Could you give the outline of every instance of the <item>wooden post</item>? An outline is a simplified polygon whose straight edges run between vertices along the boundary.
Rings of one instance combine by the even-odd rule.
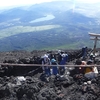
[[[93,51],[93,55],[95,55],[96,50],[97,40],[100,40],[99,36],[100,38],[100,34],[90,33],[88,34],[94,38],[91,38],[89,39],[94,40],[94,46]]]

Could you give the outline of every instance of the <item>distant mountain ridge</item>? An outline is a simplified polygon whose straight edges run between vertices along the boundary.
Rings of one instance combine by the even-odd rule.
[[[85,6],[80,5],[82,4],[77,4],[76,8],[74,10],[73,7],[73,2],[69,1],[58,1],[60,2],[57,1],[53,2],[37,4],[29,7],[21,7],[15,8],[8,10],[4,11],[1,13],[0,14],[0,51],[4,51],[21,50],[26,50],[30,51],[38,49],[38,50],[49,49],[73,49],[80,48],[85,45],[86,46],[92,47],[93,45],[90,39],[89,38],[88,32],[92,32],[99,33],[100,31],[100,24],[99,17],[97,16],[95,17],[90,14],[92,12],[85,14]],[[38,22],[31,22],[33,21],[40,18],[44,18],[48,15],[51,15],[55,17],[50,19]],[[98,11],[97,10],[97,14],[98,16],[100,12]],[[82,9],[81,13],[79,9]],[[91,9],[87,7],[86,9]],[[82,12],[83,10],[84,8],[84,12]]]

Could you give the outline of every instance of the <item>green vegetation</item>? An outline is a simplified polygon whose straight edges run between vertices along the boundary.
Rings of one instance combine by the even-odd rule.
[[[0,13],[0,51],[4,51],[21,50],[26,50],[30,51],[38,49],[38,50],[42,50],[44,49],[48,50],[53,49],[74,49],[81,48],[84,46],[93,47],[93,42],[87,32],[100,33],[100,13],[98,9],[100,8],[99,3],[97,6],[94,4],[88,5],[79,3],[78,2],[74,12],[73,13],[73,9],[70,7],[73,7],[73,1],[65,1],[67,2],[61,1],[58,2],[54,1],[56,2],[46,3],[40,4],[29,7],[25,9],[21,8],[17,8],[11,9],[2,13]],[[48,15],[50,15],[54,16],[54,18],[50,20],[40,21],[41,22],[34,22],[34,21],[34,20],[38,19],[43,18]],[[99,41],[97,47],[99,47],[100,45]],[[34,23],[29,23],[32,22],[33,20]]]
[[[33,27],[29,26],[16,26],[4,29],[0,30],[0,38],[3,38],[15,35],[23,33],[31,32],[40,31],[49,30],[54,28],[58,28],[61,26],[59,25],[46,25],[42,26],[37,26]]]

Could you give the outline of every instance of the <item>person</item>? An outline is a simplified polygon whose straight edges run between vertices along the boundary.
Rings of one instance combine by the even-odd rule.
[[[85,68],[85,72],[84,76],[88,79],[90,80],[96,78],[96,77],[98,73],[97,67],[94,67],[94,63],[93,60],[88,60],[87,63],[87,65],[92,65],[90,66]]]
[[[92,52],[90,54],[90,59],[93,60],[93,56],[94,56]]]
[[[61,58],[62,56],[61,62],[60,60],[60,65],[65,65],[68,60],[68,54],[62,53]],[[60,66],[60,73],[61,75],[65,73],[65,66]]]
[[[56,66],[51,66],[51,74],[54,75],[58,75],[58,69],[57,64],[58,66],[56,59],[52,58],[50,62],[51,65],[55,65]]]
[[[83,65],[86,65],[86,61],[82,61],[81,59],[77,59],[75,63],[75,65],[79,65],[80,66],[75,67],[74,72],[74,76],[73,74],[74,79],[79,79],[83,77],[84,76],[84,72],[85,68],[84,69]]]
[[[42,66],[43,73],[47,76],[50,76],[51,74],[50,69],[51,68],[47,65],[50,65],[50,58],[49,60],[48,55],[44,54],[46,55],[43,56],[42,65],[46,65],[48,66]]]
[[[86,61],[83,61],[79,59],[75,61],[77,62],[74,64],[79,65],[80,65],[79,67],[75,67],[75,70],[76,74],[84,74],[84,72],[85,68],[81,66],[82,65],[86,65]]]
[[[60,64],[62,58],[61,54],[61,50],[58,50],[58,52],[57,57],[58,55],[57,60],[58,64]]]
[[[82,50],[82,59],[85,60],[87,55],[87,47],[83,47]]]

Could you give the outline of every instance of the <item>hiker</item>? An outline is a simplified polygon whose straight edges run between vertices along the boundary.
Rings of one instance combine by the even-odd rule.
[[[57,59],[58,64],[60,64],[61,60],[62,60],[61,51],[62,50],[58,50]]]
[[[87,55],[87,47],[83,47],[82,50],[82,60],[85,60]]]
[[[93,60],[93,56],[94,56],[92,52],[90,54],[90,59]]]
[[[85,73],[84,75],[87,79],[91,79],[90,80],[95,78],[97,76],[98,72],[98,71],[97,67],[94,67],[94,63],[93,60],[88,60],[87,63],[87,65],[92,65],[90,66],[85,68]]]
[[[94,55],[92,51],[90,54],[90,60],[94,60],[95,61],[96,54],[95,56],[95,53]]]
[[[46,55],[43,56],[42,65],[46,65],[48,66],[42,66],[43,72],[46,76],[50,76],[51,75],[50,71],[50,67],[48,65],[50,65],[50,58],[49,60],[48,55],[44,54]]]
[[[75,65],[79,65],[76,67],[75,68],[71,73],[71,74],[75,80],[80,79],[84,76],[84,69],[85,69],[83,65],[86,65],[86,61],[83,61],[79,59],[77,59],[75,63]]]
[[[56,66],[51,66],[51,74],[54,75],[58,75],[58,69],[57,65],[58,65],[56,60],[53,58],[52,58],[50,62],[51,65],[55,65]]]
[[[60,65],[65,65],[68,60],[68,55],[64,53],[63,52],[61,56],[62,58],[60,62]],[[65,72],[65,66],[60,66],[59,69],[61,75],[63,75]]]
[[[81,67],[75,67],[76,71],[76,74],[84,74],[84,72],[85,68],[81,66],[81,65],[86,65],[86,62],[84,61],[82,61],[78,59],[75,64],[78,65],[80,65],[80,66]]]

